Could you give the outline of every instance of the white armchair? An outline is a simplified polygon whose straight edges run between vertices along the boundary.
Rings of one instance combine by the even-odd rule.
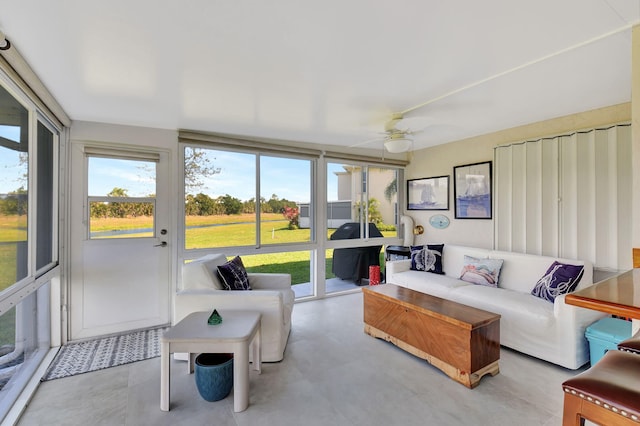
[[[291,278],[290,274],[270,273],[248,273],[249,281],[252,290],[243,291],[237,290],[224,290],[217,273],[217,266],[224,264],[227,260],[223,254],[205,256],[184,265],[182,269],[182,289],[178,291],[174,300],[174,312],[173,323],[176,323],[192,312],[230,309],[259,311],[262,315],[261,324],[262,352],[262,361],[269,362],[282,361],[291,327],[291,318],[295,295],[291,287]]]

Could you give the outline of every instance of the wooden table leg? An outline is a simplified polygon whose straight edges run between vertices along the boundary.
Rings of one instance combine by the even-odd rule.
[[[170,352],[169,343],[162,341],[161,344],[161,396],[160,407],[162,411],[169,411],[170,401],[170,359],[169,361]]]

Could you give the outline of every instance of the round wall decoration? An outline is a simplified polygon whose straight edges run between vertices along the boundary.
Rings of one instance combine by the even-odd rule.
[[[450,223],[450,219],[446,216],[442,214],[437,214],[430,217],[429,222],[431,226],[437,229],[443,229],[448,227]]]

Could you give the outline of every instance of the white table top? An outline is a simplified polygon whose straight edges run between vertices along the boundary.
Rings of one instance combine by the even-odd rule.
[[[256,327],[260,325],[261,313],[254,311],[224,310],[219,310],[218,312],[222,318],[222,323],[215,325],[209,325],[207,321],[212,312],[197,312],[191,313],[162,335],[161,341],[174,342],[188,341],[190,342],[199,341],[216,342],[214,341],[235,342],[247,341],[253,333]]]

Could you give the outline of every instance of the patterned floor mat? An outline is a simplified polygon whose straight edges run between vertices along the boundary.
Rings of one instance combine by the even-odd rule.
[[[89,372],[160,356],[160,338],[167,328],[159,328],[157,329],[145,330],[123,335],[107,337],[89,341],[68,344],[61,347],[58,353],[41,381],[51,380]]]

